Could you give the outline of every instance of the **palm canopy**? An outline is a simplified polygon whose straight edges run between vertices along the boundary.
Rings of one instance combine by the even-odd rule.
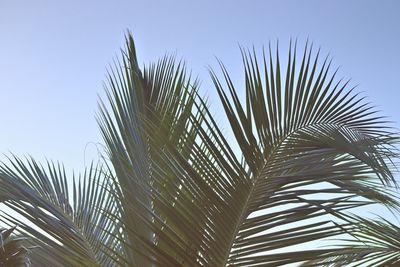
[[[187,74],[184,64],[168,56],[140,71],[132,36],[128,34],[126,47],[121,58],[110,70],[106,87],[108,103],[100,102],[99,125],[106,147],[106,161],[104,166],[93,166],[70,185],[62,166],[49,163],[47,170],[33,160],[23,161],[14,159],[0,168],[0,199],[25,219],[8,214],[0,215],[5,224],[18,224],[20,232],[30,237],[30,243],[38,245],[43,253],[32,253],[33,265],[92,266],[272,266],[294,263],[313,264],[317,260],[331,259],[337,248],[304,250],[304,244],[339,236],[354,229],[347,210],[374,203],[380,203],[392,209],[398,209],[397,199],[388,188],[396,183],[392,173],[393,161],[397,156],[393,147],[398,139],[369,105],[347,88],[348,82],[336,81],[336,70],[332,73],[328,59],[319,63],[319,52],[314,55],[307,44],[299,60],[296,45],[290,48],[286,68],[282,67],[278,53],[273,57],[271,48],[258,59],[255,52],[242,51],[245,77],[245,98],[241,101],[236,87],[221,62],[222,82],[214,71],[210,72],[239,149],[235,150],[231,140],[227,140],[205,100],[198,93],[198,83]]]

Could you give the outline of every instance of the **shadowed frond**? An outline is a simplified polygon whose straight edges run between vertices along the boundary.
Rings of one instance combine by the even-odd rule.
[[[11,236],[12,233],[15,229],[15,227],[8,229],[0,229],[0,266],[9,267],[22,267],[29,266],[29,260],[27,256],[28,251],[22,244],[25,239],[26,238]]]
[[[160,156],[167,147],[171,146],[180,151],[181,155],[189,155],[197,135],[197,129],[191,121],[191,117],[198,118],[200,113],[194,114],[194,98],[197,92],[197,82],[192,83],[186,72],[183,63],[176,63],[174,57],[165,57],[156,64],[152,64],[142,72],[138,67],[132,36],[127,37],[127,49],[122,55],[122,59],[110,70],[106,90],[110,107],[110,113],[105,104],[101,103],[101,112],[99,118],[100,128],[106,144],[109,158],[112,165],[112,172],[116,174],[114,181],[118,188],[114,193],[119,200],[121,217],[125,232],[121,237],[126,243],[126,256],[129,261],[136,266],[148,266],[153,259],[146,254],[147,247],[157,243],[159,247],[169,247],[155,232],[150,225],[155,224],[158,230],[163,227],[161,223],[165,219],[161,213],[165,212],[164,201],[168,201],[170,206],[178,196],[181,183],[178,177],[170,175],[164,179],[158,180],[154,178],[158,169],[166,170],[161,164]],[[190,236],[185,237],[180,233],[179,225],[172,226],[181,238],[194,243]],[[145,130],[149,123],[153,126],[150,132]],[[156,190],[162,197],[152,195]],[[132,232],[125,229],[132,228]]]

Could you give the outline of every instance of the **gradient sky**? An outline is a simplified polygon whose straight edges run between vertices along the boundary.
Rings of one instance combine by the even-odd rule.
[[[102,83],[105,77],[107,66],[119,52],[119,48],[124,45],[124,33],[129,29],[134,34],[140,62],[147,63],[155,60],[167,52],[175,53],[187,62],[188,68],[202,80],[202,93],[209,95],[211,103],[218,103],[206,69],[207,65],[216,66],[215,56],[221,59],[235,77],[242,77],[241,59],[238,45],[260,48],[279,39],[285,48],[291,38],[298,38],[301,44],[308,38],[325,53],[334,56],[334,66],[341,66],[340,76],[351,78],[353,85],[359,84],[358,90],[365,95],[399,126],[400,114],[398,101],[400,93],[400,1],[264,1],[153,1],[41,1],[0,0],[0,154],[12,152],[19,156],[31,155],[40,161],[48,159],[64,162],[67,168],[72,168],[78,171],[97,154],[94,143],[101,141],[95,118],[98,96],[104,96]],[[223,117],[216,104],[213,112]]]

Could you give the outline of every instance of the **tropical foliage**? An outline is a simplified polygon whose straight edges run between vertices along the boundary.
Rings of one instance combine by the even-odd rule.
[[[4,225],[18,225],[18,232],[29,238],[29,244],[33,247],[29,262],[36,266],[277,266],[294,263],[308,265],[330,265],[352,263],[362,258],[392,263],[399,259],[397,239],[399,232],[395,225],[388,223],[372,222],[352,214],[365,205],[379,204],[397,213],[399,204],[392,187],[397,186],[392,171],[398,155],[395,146],[398,139],[381,116],[343,81],[336,79],[337,71],[332,71],[329,57],[320,62],[320,52],[314,53],[307,43],[300,57],[295,43],[291,46],[283,65],[278,49],[265,51],[259,57],[255,51],[242,50],[244,70],[244,88],[237,88],[221,62],[222,79],[212,70],[209,70],[234,137],[230,139],[217,121],[204,97],[199,94],[198,81],[191,78],[184,64],[166,56],[155,64],[139,69],[132,35],[128,35],[126,46],[121,57],[109,71],[106,88],[107,102],[100,101],[100,111],[97,118],[106,148],[103,163],[93,164],[81,175],[69,177],[62,165],[50,162],[44,167],[32,159],[22,160],[14,156],[0,167],[0,199],[11,213],[3,212],[0,218]],[[324,247],[318,243],[339,238],[356,242]]]

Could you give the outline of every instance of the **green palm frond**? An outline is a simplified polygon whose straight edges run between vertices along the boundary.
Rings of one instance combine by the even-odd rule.
[[[127,43],[128,51],[123,57],[123,64],[116,66],[116,75],[110,75],[108,91],[111,108],[109,112],[104,104],[99,122],[107,145],[118,190],[116,194],[121,201],[121,222],[124,226],[125,253],[136,266],[240,266],[279,265],[304,261],[325,255],[326,250],[315,250],[299,253],[295,250],[297,246],[343,233],[349,225],[342,218],[342,211],[377,202],[382,203],[391,208],[397,208],[398,202],[384,186],[395,183],[391,170],[391,160],[396,156],[390,148],[398,139],[388,129],[382,128],[382,119],[374,115],[374,111],[359,98],[346,89],[347,83],[335,82],[335,74],[329,74],[330,64],[326,59],[319,70],[318,55],[312,60],[311,51],[306,46],[299,71],[296,67],[296,49],[290,50],[286,74],[281,69],[278,54],[275,62],[264,55],[261,68],[256,57],[243,52],[245,68],[246,94],[244,105],[239,99],[237,92],[225,68],[221,65],[230,98],[215,73],[211,73],[244,161],[238,159],[232,145],[225,137],[206,104],[189,82],[177,83],[177,77],[186,77],[172,61],[162,61],[153,67],[153,75],[144,74],[139,70],[132,40],[129,36]],[[179,106],[188,107],[184,117],[177,111]],[[173,121],[184,121],[176,131]],[[164,101],[175,103],[164,108]],[[162,101],[151,101],[149,96]]]
[[[23,241],[25,241],[25,238],[10,236],[15,229],[15,227],[8,229],[0,229],[0,266],[9,267],[20,267],[29,266],[29,260],[27,256],[28,251],[22,244]]]
[[[119,253],[119,243],[114,237],[119,229],[117,225],[103,213],[107,211],[112,213],[115,208],[115,204],[109,192],[105,178],[99,166],[92,165],[83,175],[68,181],[64,168],[60,165],[49,162],[46,169],[32,159],[24,162],[16,157],[10,161],[10,166],[3,164],[0,169],[1,194],[8,199],[4,203],[8,209],[18,213],[18,217],[12,213],[2,212],[0,220],[7,224],[19,225],[18,229],[20,233],[30,238],[30,244],[36,248],[30,257],[33,266],[44,266],[50,264],[54,266],[107,266],[118,261]],[[72,186],[67,184],[72,181]]]
[[[115,182],[119,189],[114,192],[119,201],[121,217],[124,227],[133,227],[133,233],[140,233],[140,238],[126,230],[121,238],[126,242],[128,248],[125,251],[129,261],[139,266],[147,266],[151,260],[148,256],[142,254],[148,245],[157,242],[159,246],[163,246],[161,240],[156,240],[155,233],[147,224],[157,224],[154,216],[160,216],[158,211],[163,209],[149,192],[156,190],[161,194],[167,195],[172,204],[174,196],[167,190],[175,189],[181,182],[175,177],[170,177],[168,181],[155,181],[153,173],[157,170],[155,164],[160,164],[159,155],[163,149],[170,145],[184,153],[189,153],[196,137],[196,128],[190,120],[193,115],[194,104],[194,97],[197,91],[196,86],[196,81],[192,84],[182,63],[176,64],[173,57],[165,57],[156,64],[144,69],[143,74],[138,67],[133,39],[130,35],[127,40],[127,49],[123,54],[122,61],[115,64],[109,75],[107,91],[111,112],[108,112],[105,104],[101,104],[101,112],[99,118],[100,128],[105,140],[109,157],[115,174]],[[151,131],[144,131],[148,124],[154,125]],[[155,144],[150,145],[150,137]]]
[[[228,252],[222,264],[238,266],[257,266],[261,264],[277,265],[300,261],[308,257],[318,257],[318,252],[298,254],[294,253],[276,253],[267,252],[276,249],[283,249],[309,241],[323,238],[334,233],[330,228],[323,229],[313,228],[311,223],[300,231],[298,224],[307,219],[329,223],[324,216],[328,214],[340,217],[339,211],[361,205],[354,197],[361,196],[373,201],[387,199],[383,202],[392,207],[399,205],[392,198],[379,192],[379,186],[374,188],[373,183],[395,184],[391,169],[391,159],[395,156],[389,148],[397,141],[397,137],[381,127],[382,121],[380,117],[374,115],[374,111],[356,96],[351,96],[351,90],[346,92],[347,83],[335,82],[335,74],[329,75],[330,64],[327,58],[318,70],[319,52],[312,58],[312,49],[306,46],[300,66],[300,70],[296,69],[296,48],[290,49],[286,72],[282,71],[278,50],[274,63],[270,47],[269,58],[263,53],[261,67],[256,55],[243,51],[243,59],[245,67],[245,104],[241,103],[235,87],[224,66],[220,64],[230,97],[226,93],[220,81],[212,71],[211,74],[245,162],[245,167],[249,172],[249,186],[239,189],[242,195],[241,200],[234,199],[239,203],[231,233],[233,237],[230,243],[225,244]],[[283,231],[272,230],[277,226],[284,227]],[[280,208],[279,212],[270,212],[271,208]],[[299,204],[294,208],[288,208],[288,205]]]

